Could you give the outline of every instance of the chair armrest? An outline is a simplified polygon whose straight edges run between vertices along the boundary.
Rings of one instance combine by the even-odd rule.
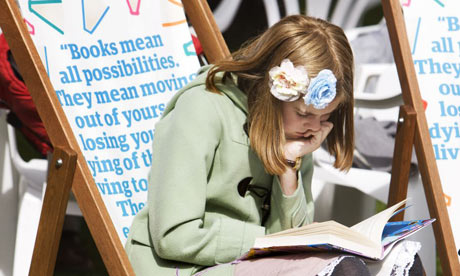
[[[13,164],[16,169],[21,175],[35,183],[42,183],[46,182],[47,173],[48,161],[44,159],[33,159],[27,162],[23,160],[19,153],[17,149],[16,137],[14,128],[10,125],[8,125],[8,139],[11,159]]]
[[[326,150],[320,148],[314,152],[313,156],[314,164],[314,173],[313,177],[322,181],[355,188],[366,194],[371,196],[383,202],[387,202],[390,181],[391,179],[391,174],[386,172],[356,168],[352,168],[347,172],[342,172],[332,166],[333,159]]]

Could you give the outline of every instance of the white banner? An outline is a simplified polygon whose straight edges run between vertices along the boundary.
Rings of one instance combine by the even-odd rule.
[[[426,108],[427,121],[443,189],[444,195],[455,240],[457,250],[460,250],[460,219],[455,216],[460,210],[460,182],[458,174],[460,167],[460,12],[460,1],[454,0],[412,1],[406,0],[403,3],[404,15],[416,72],[420,89]]]
[[[154,127],[169,100],[175,92],[194,78],[199,66],[180,0],[143,1],[137,0],[117,1],[95,0],[64,1],[22,0],[20,4],[24,18],[62,106],[66,114],[100,192],[122,242],[126,241],[132,219],[145,204],[149,168],[152,162],[151,144],[154,137]]]

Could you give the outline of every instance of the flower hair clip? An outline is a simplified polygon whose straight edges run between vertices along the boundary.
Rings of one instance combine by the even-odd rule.
[[[317,109],[323,109],[327,107],[329,103],[333,101],[336,95],[336,84],[337,80],[331,70],[327,69],[324,69],[319,72],[317,76],[311,80],[307,93],[304,97],[304,101],[307,106],[311,104]]]
[[[301,95],[306,93],[309,82],[308,74],[306,68],[302,66],[294,67],[293,63],[288,59],[284,59],[279,67],[277,66],[271,68],[269,72],[270,78],[270,90],[273,95],[280,100],[288,102],[294,101],[298,99]]]
[[[324,109],[327,105],[333,101],[336,95],[336,79],[331,70],[327,69],[321,70],[316,77],[310,80],[306,68],[302,66],[298,66],[294,67],[293,63],[288,59],[284,59],[279,67],[277,66],[273,67],[269,72],[270,78],[270,91],[273,96],[282,101],[291,102],[296,100],[303,96],[304,101],[307,106],[311,104],[317,109]]]

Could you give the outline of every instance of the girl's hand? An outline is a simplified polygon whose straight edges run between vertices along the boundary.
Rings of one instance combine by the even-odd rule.
[[[320,130],[312,132],[313,131],[308,131],[304,137],[295,139],[287,139],[284,148],[285,158],[290,160],[294,160],[298,157],[302,157],[307,154],[312,152],[319,148],[321,144],[326,138],[328,134],[329,134],[333,127],[332,123],[328,121],[323,121],[325,122],[321,122],[321,126]]]
[[[310,153],[319,148],[321,144],[326,138],[334,126],[331,122],[325,121],[321,122],[321,126],[320,130],[314,132],[308,131],[304,137],[296,139],[287,139],[284,149],[285,158],[292,160],[296,160],[297,157],[302,157],[306,154]],[[283,193],[288,196],[293,194],[297,188],[297,171],[290,167],[287,167],[287,169],[284,173],[279,176],[280,178],[281,189]]]

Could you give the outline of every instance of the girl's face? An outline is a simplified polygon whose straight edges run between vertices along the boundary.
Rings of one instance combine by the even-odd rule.
[[[329,120],[330,115],[337,107],[340,103],[337,99],[332,102],[324,109],[315,109],[312,104],[307,106],[304,102],[303,98],[292,102],[282,102],[281,110],[283,118],[285,136],[287,140],[291,140],[309,138],[312,134],[312,132],[316,132],[320,130],[321,126],[321,122]]]

